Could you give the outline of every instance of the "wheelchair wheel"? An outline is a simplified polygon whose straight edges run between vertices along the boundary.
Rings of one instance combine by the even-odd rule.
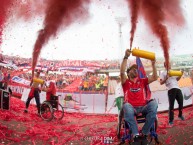
[[[159,141],[157,133],[156,134],[154,138],[155,142],[155,145],[159,145],[160,143],[160,141]],[[157,131],[158,125],[158,118],[156,116],[155,125],[154,123],[155,127],[155,133]]]
[[[121,127],[122,123],[119,118],[117,128],[117,138],[120,139],[121,137]]]
[[[158,117],[156,115],[155,125],[154,123],[155,127],[155,131],[157,131],[158,123]]]
[[[156,145],[161,143],[159,142],[157,133],[156,133],[158,125],[158,118],[156,117],[153,127],[150,129],[150,138],[149,143],[150,145],[154,138],[155,144]]]
[[[53,114],[55,119],[60,120],[64,117],[64,109],[61,104],[60,105],[59,103],[57,108],[52,108],[54,109],[54,113]]]
[[[54,116],[53,115],[53,109],[50,103],[45,101],[45,102],[42,103],[40,107],[40,115],[43,120],[47,121],[51,121],[52,120]]]
[[[117,131],[117,138],[120,139],[121,139],[122,135],[123,137],[123,132],[122,131],[124,127],[123,116],[123,109],[121,109],[118,116],[118,120]]]

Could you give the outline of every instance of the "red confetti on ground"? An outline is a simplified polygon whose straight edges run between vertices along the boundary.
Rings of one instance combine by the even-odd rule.
[[[117,115],[92,115],[77,113],[66,113],[63,119],[59,121],[55,120],[48,122],[44,121],[37,115],[37,111],[35,105],[31,105],[27,114],[23,113],[25,103],[19,99],[11,97],[11,105],[10,110],[0,110],[0,144],[48,144],[53,145],[76,144],[91,144],[93,145],[100,144],[104,141],[104,137],[113,137],[113,144],[121,142],[116,138]],[[178,145],[187,144],[191,144],[193,139],[193,131],[192,127],[193,123],[192,114],[192,110],[193,106],[188,108],[184,109],[184,114],[186,118],[186,121],[177,120],[177,111],[175,111],[175,115],[174,126],[170,127],[168,124],[168,120],[167,113],[158,114],[158,121],[159,123],[157,131],[160,141],[164,144],[173,144]]]

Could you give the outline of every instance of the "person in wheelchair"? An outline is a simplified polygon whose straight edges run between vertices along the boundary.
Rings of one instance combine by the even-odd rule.
[[[55,82],[51,81],[50,82],[48,87],[44,87],[42,90],[42,91],[46,92],[46,101],[49,101],[53,108],[57,108],[58,101],[57,103],[58,97],[56,95],[56,86]]]
[[[55,82],[51,81],[50,82],[48,87],[45,87],[41,90],[46,92],[46,101],[49,101],[51,104],[53,108],[57,108],[57,103],[58,105],[57,99],[58,101],[58,96],[56,96],[56,86]]]
[[[120,73],[121,77],[121,81],[124,93],[124,101],[123,105],[124,119],[130,125],[132,134],[133,136],[133,145],[141,145],[141,141],[144,144],[148,144],[147,137],[150,132],[150,129],[154,123],[156,118],[157,111],[158,105],[156,101],[155,100],[147,101],[145,97],[144,88],[149,84],[157,80],[157,71],[155,65],[155,61],[152,61],[152,65],[153,73],[149,78],[144,78],[142,79],[138,77],[137,66],[136,64],[131,65],[127,70],[126,69],[128,57],[130,56],[131,52],[128,48],[125,52],[125,56],[121,64]],[[143,127],[142,128],[142,134],[139,134],[137,123],[135,119],[136,114],[138,114],[141,113],[146,116],[146,121]],[[126,75],[125,72],[125,70],[126,71]]]
[[[41,105],[41,111],[40,115],[42,119],[46,121],[50,121],[54,118],[60,120],[63,118],[64,114],[64,110],[62,106],[59,102],[59,96],[62,96],[60,95],[56,95],[56,85],[55,81],[50,81],[48,87],[45,87],[41,90],[46,92],[46,99]]]
[[[43,89],[41,90],[46,92],[46,101],[50,101],[51,100],[51,96],[56,96],[56,87],[55,82],[50,81],[49,86],[47,87],[41,88]]]

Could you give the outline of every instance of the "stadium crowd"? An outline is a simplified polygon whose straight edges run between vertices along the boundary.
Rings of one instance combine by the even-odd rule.
[[[107,70],[112,69],[110,70],[117,69],[117,71],[120,67],[120,63],[119,60],[88,61],[70,60],[52,60],[40,59],[37,65],[36,70],[40,70],[42,72],[40,76],[40,78],[46,81],[53,80],[57,83],[56,84],[58,90],[71,90],[73,87],[73,91],[101,92],[107,90],[107,89],[108,83],[113,82],[114,82],[115,85],[108,85],[110,86],[114,86],[108,90],[111,93],[113,93],[112,88],[115,88],[116,85],[116,78],[107,75],[107,73],[103,73],[103,74],[96,73],[96,70]],[[0,67],[0,81],[4,81],[10,83],[8,84],[16,83],[12,81],[12,77],[17,76],[28,81],[31,80],[31,63],[32,59],[30,58],[22,58],[18,56],[14,56],[0,55],[0,61],[3,63],[10,63],[15,65],[19,68],[17,69],[12,69],[9,67],[4,67],[2,64]],[[143,62],[145,68],[149,65],[148,61],[144,63]],[[182,81],[180,82],[185,85],[187,81]],[[158,67],[161,62],[158,61]],[[183,79],[187,80],[187,78]]]

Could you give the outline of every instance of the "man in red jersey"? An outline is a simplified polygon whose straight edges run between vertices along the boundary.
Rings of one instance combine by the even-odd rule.
[[[124,97],[125,97],[123,106],[124,116],[125,121],[127,121],[131,127],[131,129],[134,139],[133,145],[141,145],[140,139],[141,141],[142,139],[143,144],[147,143],[147,135],[149,134],[150,130],[150,129],[155,121],[157,112],[158,105],[156,101],[154,100],[148,102],[148,101],[145,96],[145,86],[152,82],[157,80],[157,71],[155,65],[155,61],[152,61],[152,65],[153,73],[151,77],[147,78],[142,78],[142,79],[138,77],[137,66],[135,63],[126,70],[127,64],[127,60],[131,53],[131,52],[128,48],[125,52],[125,56],[121,64],[120,74],[121,76],[121,81],[124,93]],[[142,129],[142,136],[139,136],[139,133],[137,123],[135,119],[135,114],[139,114],[140,113],[146,115],[146,121]]]

